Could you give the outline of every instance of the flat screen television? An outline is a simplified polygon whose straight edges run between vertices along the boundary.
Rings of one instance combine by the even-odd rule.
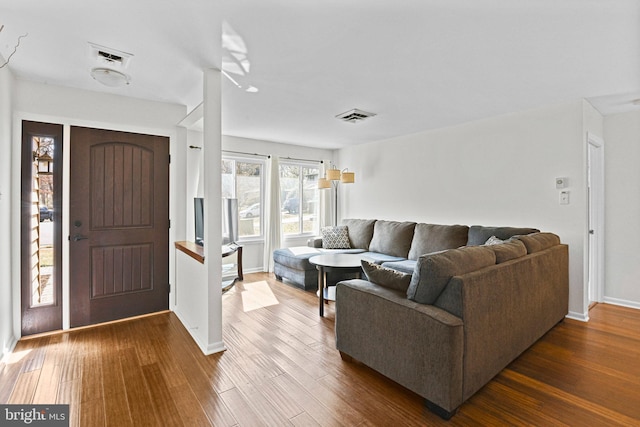
[[[235,243],[238,238],[238,201],[234,198],[222,198],[222,244],[228,244]],[[195,243],[201,246],[204,245],[204,198],[194,198],[194,205]]]

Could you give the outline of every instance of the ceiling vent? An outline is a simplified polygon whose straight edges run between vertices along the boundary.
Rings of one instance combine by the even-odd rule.
[[[356,109],[352,109],[352,110],[342,113],[336,116],[340,120],[351,123],[356,123],[364,120],[371,117],[376,116],[376,114]]]
[[[99,45],[93,43],[89,43],[90,47],[90,56],[96,61],[98,65],[119,69],[126,69],[130,60],[133,56],[132,54]]]

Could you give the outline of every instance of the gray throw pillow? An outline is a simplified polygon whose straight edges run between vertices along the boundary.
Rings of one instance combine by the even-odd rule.
[[[401,291],[406,292],[409,286],[411,279],[411,274],[407,274],[393,269],[383,267],[377,264],[365,260],[361,260],[361,264],[364,272],[370,282],[374,283],[381,286]]]
[[[327,227],[323,227],[321,230],[322,238],[322,244],[323,248],[328,249],[350,249],[350,244],[349,239],[348,230],[347,226],[331,226]]]

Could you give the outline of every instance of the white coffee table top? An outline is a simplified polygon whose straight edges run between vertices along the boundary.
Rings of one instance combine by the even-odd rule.
[[[311,257],[308,261],[312,264],[324,267],[343,268],[353,268],[360,267],[362,258],[361,254],[353,254],[338,253],[334,254],[324,254]]]

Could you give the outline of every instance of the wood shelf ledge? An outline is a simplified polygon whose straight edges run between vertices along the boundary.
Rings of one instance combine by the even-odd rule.
[[[186,254],[197,261],[203,264],[205,259],[204,252],[204,248],[190,241],[175,241],[175,248],[180,251]]]

